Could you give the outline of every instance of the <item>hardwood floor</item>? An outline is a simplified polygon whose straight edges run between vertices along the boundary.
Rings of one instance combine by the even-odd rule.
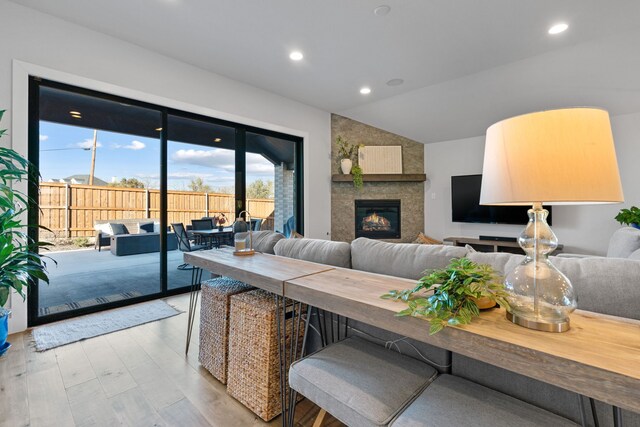
[[[188,357],[184,355],[187,318],[185,314],[61,347],[44,352],[36,352],[29,331],[8,337],[13,346],[0,361],[0,426],[136,426],[281,426],[280,416],[267,424],[227,394],[224,386],[199,365],[197,320]],[[298,404],[296,412],[296,426],[312,426],[319,409],[306,399]],[[165,299],[168,303],[184,311],[188,309],[188,294]],[[332,427],[343,426],[335,418],[327,416],[322,425]]]

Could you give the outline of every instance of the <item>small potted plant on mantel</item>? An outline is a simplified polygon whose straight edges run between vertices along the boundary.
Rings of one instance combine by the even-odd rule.
[[[615,216],[615,220],[619,222],[622,225],[628,225],[640,229],[640,208],[634,206],[630,207],[632,208],[627,209],[625,208],[620,210],[620,212]]]
[[[398,312],[396,316],[410,316],[426,318],[430,323],[430,334],[435,334],[447,326],[455,326],[470,323],[474,317],[479,316],[481,309],[487,309],[499,304],[508,310],[507,294],[501,279],[489,265],[476,263],[464,257],[452,259],[448,267],[427,271],[427,275],[421,278],[413,289],[401,290],[392,290],[380,298],[401,301],[407,304],[408,308]]]
[[[50,244],[41,242],[35,242],[25,233],[26,226],[22,222],[27,210],[29,200],[27,196],[13,187],[15,183],[27,180],[29,172],[29,162],[13,150],[0,146],[0,357],[11,345],[6,341],[8,334],[8,318],[12,311],[4,308],[13,290],[25,299],[29,285],[33,281],[39,279],[48,283],[45,263],[37,251],[38,247],[43,247]],[[4,135],[7,129],[0,129],[0,136]],[[5,110],[0,110],[1,119]]]
[[[362,170],[358,164],[353,165],[353,159],[357,157],[358,149],[365,145],[351,143],[346,139],[341,136],[337,136],[336,143],[338,154],[338,159],[340,162],[340,168],[343,174],[352,174],[354,186],[358,191],[363,187]]]

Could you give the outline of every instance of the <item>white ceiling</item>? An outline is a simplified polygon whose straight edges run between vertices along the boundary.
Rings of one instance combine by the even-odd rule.
[[[481,135],[491,123],[508,116],[546,108],[586,105],[604,107],[614,115],[640,111],[640,0],[378,0],[267,0],[218,1],[212,0],[134,0],[86,1],[70,0],[12,0],[21,4],[177,59],[330,112],[335,112],[425,143]],[[546,33],[550,25],[563,20],[571,26],[566,33],[553,37]],[[300,49],[306,57],[297,64],[287,58],[292,49]],[[387,16],[374,16],[373,9],[383,3],[392,7]],[[405,79],[403,86],[389,87],[384,83],[393,78]],[[358,89],[366,84],[373,89],[369,96],[360,95]]]

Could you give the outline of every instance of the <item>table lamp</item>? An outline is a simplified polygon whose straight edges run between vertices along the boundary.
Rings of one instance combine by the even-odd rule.
[[[507,312],[507,318],[514,323],[532,329],[551,332],[564,332],[570,328],[569,315],[576,307],[576,297],[569,279],[550,263],[547,256],[557,248],[557,238],[545,220],[549,212],[543,208],[543,204],[558,205],[616,203],[624,201],[608,113],[604,110],[592,108],[570,108],[526,114],[501,121],[487,128],[480,204],[485,205],[533,205],[528,212],[529,222],[517,241],[526,254],[524,261],[505,276],[505,288],[509,294],[510,308]]]

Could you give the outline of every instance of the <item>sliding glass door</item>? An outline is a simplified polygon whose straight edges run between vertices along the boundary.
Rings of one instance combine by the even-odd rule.
[[[159,110],[124,103],[58,88],[40,85],[35,94],[38,116],[37,162],[40,175],[38,201],[39,211],[40,239],[52,243],[48,265],[50,284],[36,287],[34,302],[38,303],[31,313],[38,319],[56,319],[72,314],[92,311],[99,306],[114,306],[131,299],[137,299],[161,294],[160,235],[152,227],[159,228],[158,212],[150,209],[153,200],[159,197],[161,143],[158,136],[162,118]]]
[[[207,119],[168,114],[167,168],[167,216],[169,224],[182,224],[186,230],[193,225],[192,220],[219,218],[227,218],[222,226],[229,226],[235,217],[235,163],[236,159],[235,128],[214,123]],[[182,253],[177,251],[168,252],[168,289],[184,288],[190,286],[191,276],[188,266],[183,266]],[[189,242],[190,249],[206,245],[214,246],[219,242],[211,237],[194,235],[192,230],[187,236],[193,238]],[[172,226],[172,232],[167,238],[175,238],[176,229]],[[211,228],[218,225],[211,222]]]
[[[29,210],[30,234],[32,238],[53,243],[48,266],[51,284],[34,284],[29,299],[29,326],[187,291],[191,280],[190,266],[183,263],[183,252],[225,244],[225,239],[208,240],[191,230],[194,221],[225,216],[224,226],[230,226],[241,211],[248,210],[254,219],[253,230],[274,230],[290,234],[295,230],[303,234],[301,180],[302,139],[291,136],[36,78],[30,78],[29,112],[29,158],[40,173],[30,186],[30,195],[36,202]],[[180,244],[180,233],[184,233],[184,244]]]

